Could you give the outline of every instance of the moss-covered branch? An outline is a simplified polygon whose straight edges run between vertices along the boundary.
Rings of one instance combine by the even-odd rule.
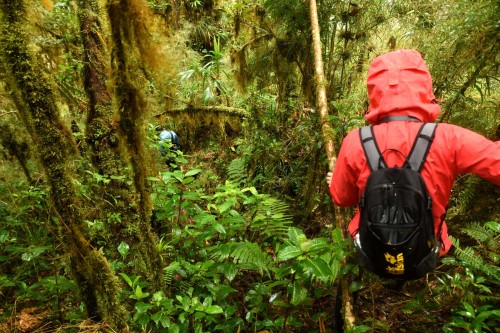
[[[247,110],[239,108],[230,107],[224,106],[189,106],[185,108],[174,109],[170,109],[155,116],[155,117],[159,117],[171,114],[182,113],[212,113],[221,115],[234,116],[242,118],[247,118],[251,115]]]

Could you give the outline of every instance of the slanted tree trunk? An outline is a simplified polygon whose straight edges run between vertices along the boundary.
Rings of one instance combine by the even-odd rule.
[[[316,89],[317,103],[319,110],[321,130],[329,163],[330,170],[334,171],[336,160],[336,151],[333,143],[335,134],[330,125],[327,102],[325,85],[323,64],[320,37],[320,31],[318,21],[316,0],[310,0],[310,7],[311,27],[313,38],[314,55],[315,61]],[[342,295],[345,326],[345,332],[349,331],[354,324],[355,319],[353,309],[352,297],[349,292],[349,282],[347,277],[341,277]],[[336,226],[341,229],[345,239],[347,236],[347,226],[345,212],[335,205],[335,210]]]
[[[107,7],[111,30],[112,48],[111,58],[113,83],[119,112],[119,129],[123,136],[132,167],[136,198],[134,199],[137,209],[136,219],[132,222],[134,227],[134,236],[138,237],[139,242],[135,242],[137,254],[144,264],[143,271],[147,273],[145,277],[149,280],[154,291],[163,289],[162,259],[157,249],[155,236],[152,232],[150,222],[152,211],[152,201],[146,185],[146,179],[148,175],[149,158],[145,145],[145,131],[147,115],[147,104],[140,90],[132,78],[137,69],[136,63],[146,62],[149,50],[147,44],[148,35],[141,17],[147,9],[145,2],[134,0],[109,0]]]
[[[82,209],[78,198],[74,180],[75,172],[71,158],[77,152],[69,130],[61,120],[56,104],[56,98],[49,79],[37,62],[37,58],[31,55],[28,48],[29,44],[25,27],[26,10],[23,0],[0,0],[0,9],[2,13],[1,30],[1,46],[2,57],[10,71],[9,74],[20,92],[26,108],[19,110],[25,124],[33,139],[38,157],[44,169],[47,182],[50,188],[53,213],[59,223],[64,244],[71,256],[72,271],[76,278],[89,315],[95,319],[103,319],[121,331],[127,331],[126,319],[127,315],[118,299],[119,286],[118,281],[102,252],[92,247],[82,234],[81,229],[83,224]]]

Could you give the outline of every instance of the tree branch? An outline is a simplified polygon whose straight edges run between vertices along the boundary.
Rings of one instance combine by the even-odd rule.
[[[224,106],[189,106],[185,108],[170,109],[153,116],[157,118],[162,116],[183,113],[208,113],[225,114],[231,116],[236,116],[242,118],[246,118],[250,116],[250,114],[247,110],[239,108],[230,107]]]

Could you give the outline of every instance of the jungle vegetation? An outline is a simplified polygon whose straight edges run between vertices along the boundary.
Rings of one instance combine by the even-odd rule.
[[[497,332],[500,325],[500,188],[468,174],[456,180],[447,218],[456,247],[427,278],[410,282],[400,293],[387,288],[382,280],[358,267],[349,241],[335,223],[337,216],[324,179],[329,167],[320,124],[309,0],[0,0],[0,332],[336,332],[343,312],[338,306],[340,281],[348,281],[349,293],[353,294],[355,322],[348,332]],[[366,123],[363,116],[368,105],[365,82],[368,65],[375,56],[394,49],[411,48],[421,51],[434,78],[434,91],[443,108],[439,120],[467,127],[492,140],[500,140],[500,2],[488,0],[424,0],[320,0],[317,7],[328,117],[336,149],[347,132]],[[169,152],[169,166],[161,154],[158,139],[160,127],[177,132],[183,150]]]

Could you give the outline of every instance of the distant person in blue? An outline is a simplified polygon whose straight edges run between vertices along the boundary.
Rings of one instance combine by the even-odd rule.
[[[159,135],[159,142],[160,152],[162,156],[166,157],[166,163],[169,167],[171,164],[175,164],[174,154],[178,154],[176,152],[181,150],[181,146],[180,146],[177,134],[173,131],[162,129]],[[170,155],[169,153],[170,150]]]

